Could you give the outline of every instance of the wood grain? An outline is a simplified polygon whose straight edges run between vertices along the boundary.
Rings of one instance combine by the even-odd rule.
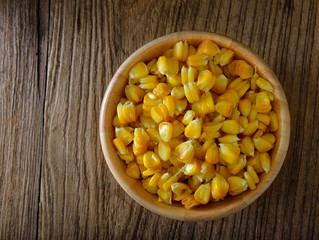
[[[0,214],[0,238],[6,239],[27,238],[45,238],[165,239],[319,239],[319,165],[318,161],[319,123],[319,11],[318,0],[275,0],[267,1],[261,0],[187,1],[183,0],[161,1],[142,0],[138,1],[121,1],[84,0],[18,1],[0,0]],[[205,30],[225,34],[242,42],[254,50],[268,62],[278,77],[286,93],[290,108],[292,132],[287,158],[277,178],[268,190],[254,203],[240,212],[218,221],[191,223],[176,221],[155,215],[139,205],[126,194],[115,181],[107,167],[102,154],[98,134],[98,116],[103,95],[112,76],[123,61],[139,47],[159,36],[180,30]]]

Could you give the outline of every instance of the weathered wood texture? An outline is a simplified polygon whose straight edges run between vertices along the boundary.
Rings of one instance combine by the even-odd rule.
[[[0,224],[0,238],[36,238],[51,239],[72,238],[133,239],[173,239],[319,239],[319,165],[318,161],[319,123],[319,0],[291,1],[225,1],[97,1],[9,1],[0,0],[0,7]],[[252,48],[268,62],[279,78],[287,95],[291,113],[291,138],[289,151],[282,169],[274,183],[257,201],[241,212],[220,220],[211,222],[190,223],[171,220],[155,215],[134,202],[117,184],[106,166],[99,143],[98,132],[99,109],[104,92],[111,77],[122,62],[140,46],[159,36],[180,30],[205,30],[225,34],[242,42]]]

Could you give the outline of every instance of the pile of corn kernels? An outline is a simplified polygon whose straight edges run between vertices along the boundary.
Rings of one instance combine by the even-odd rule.
[[[173,201],[179,201],[187,208],[222,200],[228,195],[235,196],[249,189],[254,191],[259,181],[259,174],[270,170],[271,158],[268,152],[274,147],[276,139],[273,133],[278,130],[278,123],[277,114],[271,109],[274,98],[272,85],[266,80],[259,76],[256,70],[244,60],[234,58],[235,54],[231,49],[221,48],[209,40],[205,40],[196,48],[185,41],[176,43],[174,47],[165,51],[163,55],[147,63],[139,62],[130,69],[128,83],[125,89],[125,95],[117,105],[117,112],[113,120],[116,138],[112,141],[118,152],[119,157],[126,162],[126,174],[135,179],[141,179],[143,187],[149,192],[158,195],[158,200],[171,205]]]

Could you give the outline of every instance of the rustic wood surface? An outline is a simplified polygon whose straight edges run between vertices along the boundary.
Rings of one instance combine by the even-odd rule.
[[[219,1],[155,1],[149,0],[135,1],[77,0],[63,1],[0,0],[0,226],[0,239],[97,239],[315,239],[319,239],[319,149],[319,15],[319,0],[290,1],[286,0],[256,1],[223,0]],[[173,32],[184,30],[205,30],[225,34],[242,42],[262,56],[269,64],[277,75],[286,93],[290,107],[291,121],[291,138],[287,158],[277,178],[268,190],[254,203],[238,213],[217,221],[192,223],[172,220],[153,214],[136,203],[121,189],[112,176],[104,160],[99,141],[98,128],[99,110],[103,95],[112,76],[123,61],[139,47],[157,37]]]

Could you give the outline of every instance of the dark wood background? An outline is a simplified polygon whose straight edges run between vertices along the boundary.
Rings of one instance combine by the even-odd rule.
[[[128,1],[81,0],[63,1],[0,0],[0,239],[63,239],[216,239],[319,239],[319,147],[319,0],[289,1],[280,0],[250,1],[229,0],[211,1],[185,1],[181,0],[163,1],[158,0]],[[282,169],[273,184],[257,201],[238,213],[217,221],[192,223],[172,220],[153,214],[132,200],[120,187],[112,176],[104,160],[100,145],[98,131],[99,110],[103,95],[112,76],[123,61],[133,52],[144,44],[162,35],[181,30],[205,30],[224,34],[243,42],[263,57],[276,73],[286,93],[290,107],[291,121],[291,135],[289,151]]]

